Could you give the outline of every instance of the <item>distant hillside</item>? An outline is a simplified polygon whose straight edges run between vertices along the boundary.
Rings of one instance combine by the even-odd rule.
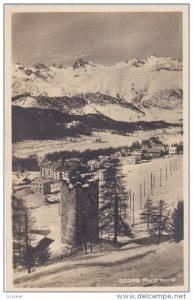
[[[67,136],[74,137],[82,135],[91,135],[93,130],[99,130],[103,131],[108,130],[114,132],[114,133],[125,134],[131,133],[137,130],[151,130],[159,128],[167,128],[170,126],[182,126],[179,124],[171,124],[163,121],[159,121],[145,122],[146,121],[130,122],[131,123],[116,121],[104,116],[100,115],[93,114],[83,115],[73,115],[65,114],[61,112],[55,110],[47,109],[42,110],[37,108],[24,108],[13,106],[12,109],[12,138],[13,142],[15,142],[30,139],[36,140],[43,139],[57,139],[67,137]]]

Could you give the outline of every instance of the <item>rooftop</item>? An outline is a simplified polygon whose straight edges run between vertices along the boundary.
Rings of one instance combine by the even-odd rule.
[[[148,154],[149,152],[152,153],[159,153],[162,151],[158,148],[148,148],[147,152],[148,150]]]
[[[53,181],[54,180],[46,177],[36,177],[31,181],[33,181],[38,178],[42,183],[52,183]]]
[[[98,183],[98,180],[94,179],[90,179],[92,178],[88,179],[81,178],[79,179],[74,179],[73,181],[73,179],[70,181],[63,181],[65,180],[61,181],[67,186],[68,186],[69,189],[72,189],[76,187],[77,186],[84,188],[86,188],[94,184]]]

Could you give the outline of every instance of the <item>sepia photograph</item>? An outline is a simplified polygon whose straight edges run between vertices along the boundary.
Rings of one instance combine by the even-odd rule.
[[[189,287],[189,155],[188,151],[189,63],[189,23],[188,5],[34,5],[5,5],[4,11],[5,33],[4,37],[5,59],[5,186],[6,262],[5,271],[6,291],[188,291]]]

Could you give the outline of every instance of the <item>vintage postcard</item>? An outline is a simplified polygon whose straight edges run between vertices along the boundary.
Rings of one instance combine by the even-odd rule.
[[[189,291],[189,162],[188,141],[189,73],[189,5],[10,5],[4,5],[5,88],[5,215],[5,291],[163,291]]]

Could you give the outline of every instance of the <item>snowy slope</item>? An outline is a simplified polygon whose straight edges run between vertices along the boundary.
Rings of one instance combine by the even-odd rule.
[[[179,286],[183,285],[183,241],[178,244],[171,242],[165,242],[159,245],[149,245],[141,246],[137,244],[130,244],[131,247],[124,249],[115,249],[112,251],[108,251],[96,252],[94,249],[92,254],[83,255],[43,267],[41,267],[35,272],[27,275],[25,271],[15,274],[14,286],[17,288],[58,288],[93,287],[119,287],[125,288],[138,287],[157,286]],[[172,280],[168,283],[158,282],[159,283],[154,282],[155,278],[160,280],[165,279]],[[137,278],[137,281],[129,282],[127,280]]]
[[[181,118],[178,113],[174,113],[176,108],[182,110],[183,95],[182,78],[182,64],[177,58],[160,58],[152,56],[144,60],[134,59],[112,65],[96,65],[90,62],[78,61],[71,67],[66,67],[59,65],[46,66],[42,64],[37,64],[32,67],[26,67],[20,64],[13,64],[12,83],[13,98],[28,93],[27,97],[18,99],[14,104],[24,107],[33,107],[44,108],[38,101],[36,97],[55,98],[57,103],[57,98],[67,97],[73,101],[75,96],[86,100],[86,103],[80,107],[75,108],[71,113],[79,113],[84,114],[92,112],[95,113],[102,113],[114,119],[121,119],[125,121],[141,119],[146,119],[155,120],[154,112],[150,110],[155,107],[159,108],[160,115],[159,119],[163,119],[166,109],[168,113],[167,119],[171,118],[175,121]],[[49,108],[64,110],[61,104],[53,103],[50,107],[45,101],[45,108]],[[136,107],[140,108],[143,112],[143,114],[133,108],[123,104],[132,104]]]

